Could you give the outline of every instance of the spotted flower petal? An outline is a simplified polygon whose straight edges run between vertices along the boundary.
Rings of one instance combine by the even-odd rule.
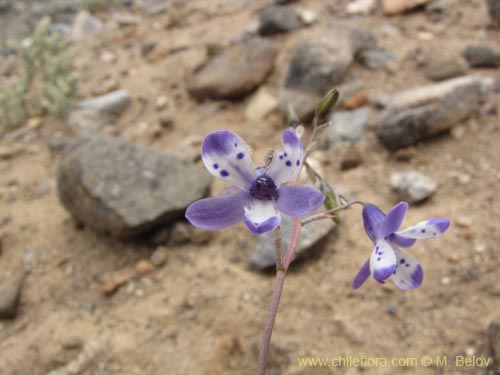
[[[253,200],[248,207],[245,207],[244,219],[247,226],[253,233],[260,234],[274,230],[281,222],[281,216],[275,209],[273,201]]]
[[[450,220],[446,218],[436,218],[425,221],[423,221],[402,231],[396,232],[397,235],[405,238],[414,239],[423,239],[435,237],[442,234],[449,228],[450,224]]]
[[[303,161],[304,151],[303,146],[300,140],[292,129],[288,129],[283,132],[282,139],[283,149],[277,150],[274,155],[271,163],[267,171],[267,173],[273,180],[278,187],[287,182],[294,180],[298,174]]]
[[[206,136],[202,145],[202,159],[206,167],[210,173],[230,184],[244,188],[247,188],[257,176],[250,155],[250,151],[247,144],[237,135],[228,131],[216,131]]]
[[[301,186],[290,186],[282,185],[278,191],[279,195],[275,205],[278,210],[289,216],[303,216],[315,211],[322,205],[325,198],[324,195],[317,190],[311,187]]]
[[[401,202],[392,208],[388,213],[381,224],[379,236],[384,238],[397,231],[400,227],[403,221],[405,216],[408,209],[408,202]]]
[[[410,290],[418,287],[422,284],[424,275],[423,270],[421,266],[414,258],[407,254],[402,253],[399,249],[394,249],[396,255],[397,261],[397,266],[391,279],[400,289],[406,290]]]
[[[377,242],[375,247],[370,258],[370,269],[374,277],[377,281],[382,283],[391,276],[396,268],[396,256],[394,250],[390,244],[383,239],[379,239]]]
[[[368,204],[363,207],[362,215],[363,219],[364,227],[367,234],[374,244],[377,242],[379,235],[380,228],[385,218],[385,214],[376,206],[372,204]]]
[[[191,224],[199,228],[209,230],[216,230],[228,227],[237,223],[243,219],[245,214],[244,207],[249,204],[249,199],[247,193],[235,187],[230,193],[216,197],[208,198],[197,201],[190,205],[186,211],[185,216]]]
[[[353,289],[357,289],[362,286],[362,285],[369,277],[371,273],[370,270],[370,260],[367,260],[361,268],[355,278],[352,285]]]

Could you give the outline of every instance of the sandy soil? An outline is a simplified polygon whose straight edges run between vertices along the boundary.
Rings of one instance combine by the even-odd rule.
[[[46,118],[40,130],[17,142],[24,152],[12,159],[0,161],[0,235],[4,242],[0,260],[0,281],[9,277],[11,271],[21,260],[29,269],[17,319],[0,323],[0,375],[43,375],[88,352],[93,344],[98,348],[78,374],[169,375],[237,375],[254,373],[259,340],[271,293],[273,276],[248,269],[246,261],[253,240],[241,224],[217,233],[207,245],[190,244],[169,247],[166,265],[131,281],[111,297],[103,296],[98,281],[101,274],[134,265],[156,249],[146,242],[119,242],[76,226],[58,201],[55,180],[58,152],[47,147],[47,140],[73,137],[61,119]],[[288,274],[273,337],[269,373],[286,375],[369,374],[486,374],[488,370],[481,366],[447,367],[299,367],[297,357],[340,356],[394,358],[448,356],[451,365],[456,355],[489,356],[487,328],[491,321],[500,321],[499,241],[500,211],[499,199],[500,121],[499,114],[484,114],[461,123],[459,131],[416,146],[410,161],[397,161],[370,135],[363,145],[364,163],[355,169],[340,171],[338,153],[330,149],[317,156],[328,181],[354,197],[372,202],[387,210],[399,201],[388,184],[391,172],[418,169],[440,184],[437,193],[427,202],[410,210],[405,225],[436,216],[449,216],[454,224],[443,238],[418,243],[411,251],[424,267],[426,280],[420,289],[404,293],[390,283],[381,287],[371,279],[360,290],[351,291],[351,280],[370,253],[371,245],[363,230],[359,207],[348,211],[338,229],[308,257],[295,263]],[[176,12],[153,17],[137,12],[138,26],[111,30],[82,44],[76,66],[82,78],[81,97],[87,97],[108,76],[118,80],[121,88],[130,89],[136,100],[108,131],[163,151],[179,151],[179,143],[221,128],[235,131],[253,146],[256,160],[262,160],[268,149],[278,144],[284,124],[279,112],[258,123],[251,123],[242,115],[248,99],[234,102],[196,102],[185,91],[185,82],[205,60],[207,44],[226,44],[257,21],[259,10],[271,1],[193,1]],[[363,81],[369,93],[392,92],[429,83],[410,55],[430,42],[457,49],[469,42],[483,42],[500,49],[500,32],[486,28],[486,9],[482,1],[451,1],[454,17],[433,24],[422,10],[389,19],[381,14],[351,19],[372,29],[381,44],[399,57],[396,72],[369,71],[356,64],[350,78]],[[292,6],[316,11],[320,17],[314,28],[323,28],[341,17],[346,1],[303,0]],[[307,29],[273,37],[282,44],[277,65],[266,85],[275,94],[284,75],[291,48]],[[159,117],[169,115],[174,121],[173,128],[156,131]],[[150,40],[159,44],[148,57],[141,57],[140,46]],[[162,112],[155,109],[155,99],[165,95],[170,103]],[[389,23],[401,32],[389,38],[379,30]],[[101,61],[104,50],[116,56],[116,63]],[[422,29],[434,36],[431,42],[418,39]],[[223,186],[214,182],[214,194]],[[187,47],[172,54],[175,47]]]

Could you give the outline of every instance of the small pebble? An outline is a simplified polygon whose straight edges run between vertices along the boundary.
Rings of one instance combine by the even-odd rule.
[[[478,244],[474,245],[474,251],[480,253],[484,252],[486,250],[486,246],[483,244]]]
[[[148,260],[143,259],[138,262],[135,267],[137,272],[142,275],[144,275],[152,272],[154,269],[155,268],[153,263]]]
[[[451,280],[450,279],[448,276],[444,276],[446,277],[441,278],[441,284],[444,285],[449,285]]]
[[[302,22],[307,26],[314,24],[318,19],[318,17],[317,13],[311,10],[304,10],[299,13],[299,17],[300,16]]]
[[[151,254],[150,259],[151,262],[154,266],[159,267],[163,266],[166,263],[167,259],[167,255],[168,249],[164,246],[160,246]]]
[[[167,107],[168,101],[167,97],[165,96],[160,96],[156,99],[155,103],[155,107],[157,111],[159,111]]]
[[[103,51],[100,56],[100,57],[103,62],[110,63],[116,62],[117,58],[116,59],[116,55],[109,51]]]
[[[469,228],[472,224],[472,219],[469,217],[463,216],[459,216],[454,220],[456,225],[459,227],[464,228]]]
[[[471,347],[467,347],[469,348],[466,348],[465,353],[468,357],[473,357],[476,353],[476,352],[475,348]]]

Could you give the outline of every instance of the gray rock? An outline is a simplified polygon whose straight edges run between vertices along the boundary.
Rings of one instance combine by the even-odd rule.
[[[139,0],[137,6],[151,15],[159,15],[164,13],[168,11],[169,1],[167,0]]]
[[[118,238],[126,238],[140,234],[152,228],[169,222],[181,216],[189,204],[205,196],[211,180],[210,176],[195,166],[187,165],[174,155],[161,153],[132,143],[122,139],[100,136],[96,136],[78,140],[65,149],[59,163],[57,175],[59,199],[75,219],[99,232],[108,233]]]
[[[374,47],[375,43],[374,37],[370,31],[350,25],[338,25],[327,32],[313,33],[298,44],[293,53],[284,82],[280,90],[279,97],[280,106],[285,112],[291,104],[300,119],[304,120],[311,115],[322,96],[334,86],[339,84],[346,74],[354,60],[354,56],[364,50]]]
[[[452,15],[452,10],[453,6],[449,0],[434,0],[433,2],[426,4],[425,10],[428,17],[434,22],[439,22],[443,20],[443,19]]]
[[[60,35],[65,37],[69,35],[71,31],[71,27],[69,25],[62,23],[51,23],[48,28],[51,33],[56,33]]]
[[[294,2],[296,2],[299,0],[275,0],[276,5],[277,4],[282,4],[280,5],[292,3]]]
[[[478,77],[466,76],[423,87],[402,92],[386,98],[385,103],[388,107],[375,124],[376,132],[379,139],[388,149],[393,150],[411,145],[423,140],[445,132],[468,117],[478,108],[485,93],[483,92],[484,80]]]
[[[430,197],[437,190],[437,184],[428,177],[417,171],[408,171],[410,172],[396,173],[391,174],[391,186],[397,193],[400,199],[412,203],[419,203]]]
[[[132,99],[131,94],[125,90],[118,90],[113,92],[100,96],[84,100],[78,103],[73,111],[69,114],[67,122],[69,126],[75,130],[79,135],[87,135],[92,134],[101,130],[103,126],[113,121],[128,105]]]
[[[328,235],[336,226],[332,220],[320,220],[307,225],[302,228],[295,254],[296,258],[302,256],[311,249]],[[274,231],[263,235],[258,236],[254,247],[249,259],[250,266],[259,270],[264,270],[275,266],[276,262],[275,251],[275,242]],[[292,234],[293,226],[292,220],[290,217],[283,215],[281,224],[282,250],[283,255],[287,248]]]
[[[478,68],[495,68],[500,67],[500,52],[494,50],[488,46],[482,45],[470,45],[465,48],[463,55],[468,62],[471,67]]]
[[[366,107],[364,107],[351,111],[340,111],[336,112],[332,115],[328,129],[328,138],[331,144],[335,144],[344,141],[353,144],[358,143],[362,138],[364,134],[366,124],[367,124],[370,114],[370,108]]]
[[[460,56],[444,53],[442,51],[432,50],[427,55],[425,63],[425,73],[428,78],[435,81],[440,81],[464,75],[467,71],[467,62]]]
[[[11,276],[4,281],[0,286],[0,319],[13,319],[17,316],[20,297],[25,278],[25,272],[23,267],[19,266],[13,271]]]
[[[87,11],[80,11],[74,19],[70,34],[70,38],[73,40],[78,41],[82,40],[91,35],[97,34],[103,31],[104,27],[103,23],[97,18],[93,16]]]
[[[263,10],[260,15],[260,22],[258,30],[259,35],[265,36],[279,33],[283,33],[298,29],[304,26],[303,25],[299,13],[292,8],[280,5],[271,5]]]
[[[429,105],[425,105],[407,109],[394,113],[390,112],[381,117],[376,127],[377,129],[376,133],[379,140],[390,150],[394,150],[412,145],[418,142],[442,133],[448,130],[456,123],[449,118],[450,113],[440,107]]]
[[[474,94],[482,93],[485,86],[493,84],[490,79],[485,79],[477,76],[469,75],[471,76],[460,77],[433,84],[407,90],[394,94],[389,96],[385,95],[383,101],[383,106],[393,110],[399,110],[440,101],[454,101],[455,97],[464,91],[470,96],[477,96]]]
[[[497,0],[487,0],[489,14],[493,24],[499,26],[500,26],[500,2]]]
[[[277,45],[273,42],[265,39],[258,38],[245,41],[231,46],[225,49],[206,64],[192,78],[187,85],[187,89],[192,96],[199,98],[237,98],[245,95],[252,91],[265,81],[272,70],[274,65],[274,61],[278,51]]]
[[[394,60],[394,56],[391,52],[381,48],[374,49],[368,50],[361,52],[357,58],[360,63],[367,68],[372,70],[381,69],[387,68]]]
[[[11,8],[12,2],[11,0],[0,0],[0,13],[8,11]]]

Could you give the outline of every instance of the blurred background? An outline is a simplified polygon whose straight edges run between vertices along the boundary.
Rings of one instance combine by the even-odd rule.
[[[500,1],[496,0],[138,0],[26,1],[0,0],[0,375],[122,374],[127,375],[247,375],[255,372],[259,341],[273,283],[273,236],[251,236],[243,223],[214,233],[192,228],[182,217],[190,202],[222,192],[224,184],[211,178],[199,159],[202,137],[218,128],[234,131],[251,145],[255,165],[263,165],[268,150],[279,146],[288,108],[292,108],[305,126],[304,142],[309,138],[314,107],[331,87],[338,87],[341,98],[308,162],[344,197],[372,202],[385,211],[403,199],[413,204],[402,227],[433,217],[450,217],[453,225],[443,237],[418,243],[408,251],[424,266],[424,283],[417,291],[400,291],[391,282],[381,285],[372,280],[353,292],[351,282],[373,248],[363,229],[360,207],[345,211],[339,225],[323,220],[304,227],[298,258],[288,274],[274,331],[269,362],[269,375],[392,374],[500,374],[500,205],[500,96]],[[448,365],[385,367],[367,366],[301,367],[297,358],[339,356],[390,358],[448,357]],[[456,356],[491,358],[490,365],[457,366]],[[289,220],[282,223],[285,238],[290,230]]]

